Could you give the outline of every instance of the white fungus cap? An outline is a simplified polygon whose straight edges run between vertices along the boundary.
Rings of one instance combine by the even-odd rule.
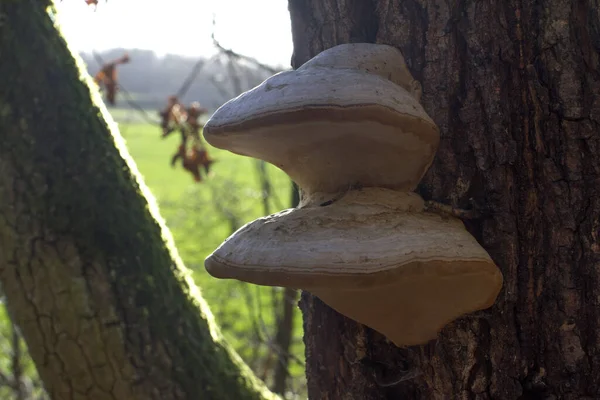
[[[444,325],[463,314],[490,307],[494,302],[502,286],[502,275],[487,253],[467,231],[460,220],[422,211],[423,201],[418,195],[377,188],[352,191],[327,207],[311,206],[289,210],[256,220],[240,228],[205,260],[207,272],[218,278],[235,279],[261,285],[299,288],[312,292],[337,311],[382,333],[398,345],[421,344],[433,339]]]
[[[420,85],[410,75],[400,52],[391,46],[371,44],[346,44],[324,51],[295,71],[282,72],[271,77],[258,86],[225,103],[213,114],[204,127],[204,136],[211,145],[272,163],[287,173],[300,187],[309,192],[334,192],[352,185],[387,188],[408,191],[414,190],[433,159],[439,143],[439,130],[419,103]]]

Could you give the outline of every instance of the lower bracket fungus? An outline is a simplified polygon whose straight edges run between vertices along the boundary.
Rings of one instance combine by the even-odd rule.
[[[380,332],[398,346],[420,345],[433,339],[446,324],[465,314],[490,307],[494,303],[502,285],[502,275],[488,254],[467,231],[460,219],[426,210],[424,200],[413,191],[433,160],[439,141],[438,129],[419,104],[420,86],[409,74],[400,51],[390,46],[363,43],[341,45],[322,52],[297,70],[278,74],[220,107],[203,128],[205,137],[211,145],[273,163],[291,176],[302,189],[302,199],[298,208],[286,210],[248,223],[225,240],[205,261],[206,270],[214,277],[239,280],[261,285],[291,287],[311,292],[340,313]]]

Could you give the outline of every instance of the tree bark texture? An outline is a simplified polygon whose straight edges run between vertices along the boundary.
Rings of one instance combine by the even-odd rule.
[[[289,0],[294,44],[293,67],[297,67],[322,50],[344,42],[370,42],[393,45],[402,51],[413,76],[423,84],[422,105],[441,129],[441,143],[436,159],[417,190],[424,198],[481,211],[482,218],[464,223],[502,269],[506,283],[494,307],[459,319],[442,331],[438,341],[424,346],[399,349],[388,343],[382,336],[339,315],[306,292],[301,301],[304,317],[308,386],[311,399],[600,399],[600,2],[596,0],[491,0],[481,1],[399,0]]]
[[[53,399],[125,400],[146,399],[256,399],[275,398],[255,377],[223,340],[206,305],[193,285],[173,246],[172,239],[117,130],[110,130],[105,119],[108,115],[96,91],[92,102],[88,85],[91,81],[78,57],[73,57],[52,21],[55,16],[48,1],[20,0],[1,0],[0,5],[0,281],[12,314],[21,329],[45,387]]]

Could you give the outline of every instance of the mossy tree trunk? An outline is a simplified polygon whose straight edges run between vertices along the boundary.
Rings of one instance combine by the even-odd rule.
[[[0,7],[0,280],[10,310],[21,330],[46,388],[53,399],[162,399],[259,399],[274,398],[224,342],[206,305],[183,267],[151,196],[141,180],[117,130],[108,128],[105,118],[107,113],[97,93],[93,103],[88,86],[90,80],[76,57],[72,56],[52,21],[54,15],[47,0],[2,0]]]
[[[322,50],[345,42],[370,42],[394,45],[402,51],[413,74],[423,85],[422,104],[441,129],[441,143],[436,159],[418,190],[423,197],[468,209],[472,203],[485,216],[465,224],[502,269],[506,283],[496,304],[490,309],[460,319],[443,330],[437,343],[399,350],[378,334],[335,313],[316,298],[304,293],[300,304],[304,312],[308,386],[311,399],[600,399],[600,2],[596,0],[518,0],[464,1],[418,0],[396,1],[346,0],[289,0],[294,43],[293,67],[297,67]]]

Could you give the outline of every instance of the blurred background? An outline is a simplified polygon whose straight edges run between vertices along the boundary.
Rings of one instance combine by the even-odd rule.
[[[117,88],[114,103],[106,102],[147,184],[159,202],[161,212],[173,234],[183,262],[193,271],[195,280],[227,339],[258,376],[274,391],[289,399],[306,398],[302,322],[295,291],[214,279],[204,271],[203,261],[223,240],[245,223],[292,206],[295,200],[291,182],[284,173],[271,165],[210,147],[201,138],[192,142],[207,153],[212,162],[208,174],[200,163],[200,182],[183,166],[195,162],[185,153],[172,165],[172,160],[183,145],[178,123],[186,123],[167,107],[170,96],[176,96],[183,113],[189,116],[193,104],[201,109],[197,120],[200,126],[223,103],[258,84],[272,74],[289,68],[293,48],[287,2],[279,0],[152,0],[111,0],[107,1],[63,0],[57,4],[61,29],[71,49],[82,57],[91,76],[95,77],[105,99],[109,96],[111,82]],[[0,399],[47,399],[24,344],[5,309],[0,307]],[[175,130],[164,137],[162,124]]]

